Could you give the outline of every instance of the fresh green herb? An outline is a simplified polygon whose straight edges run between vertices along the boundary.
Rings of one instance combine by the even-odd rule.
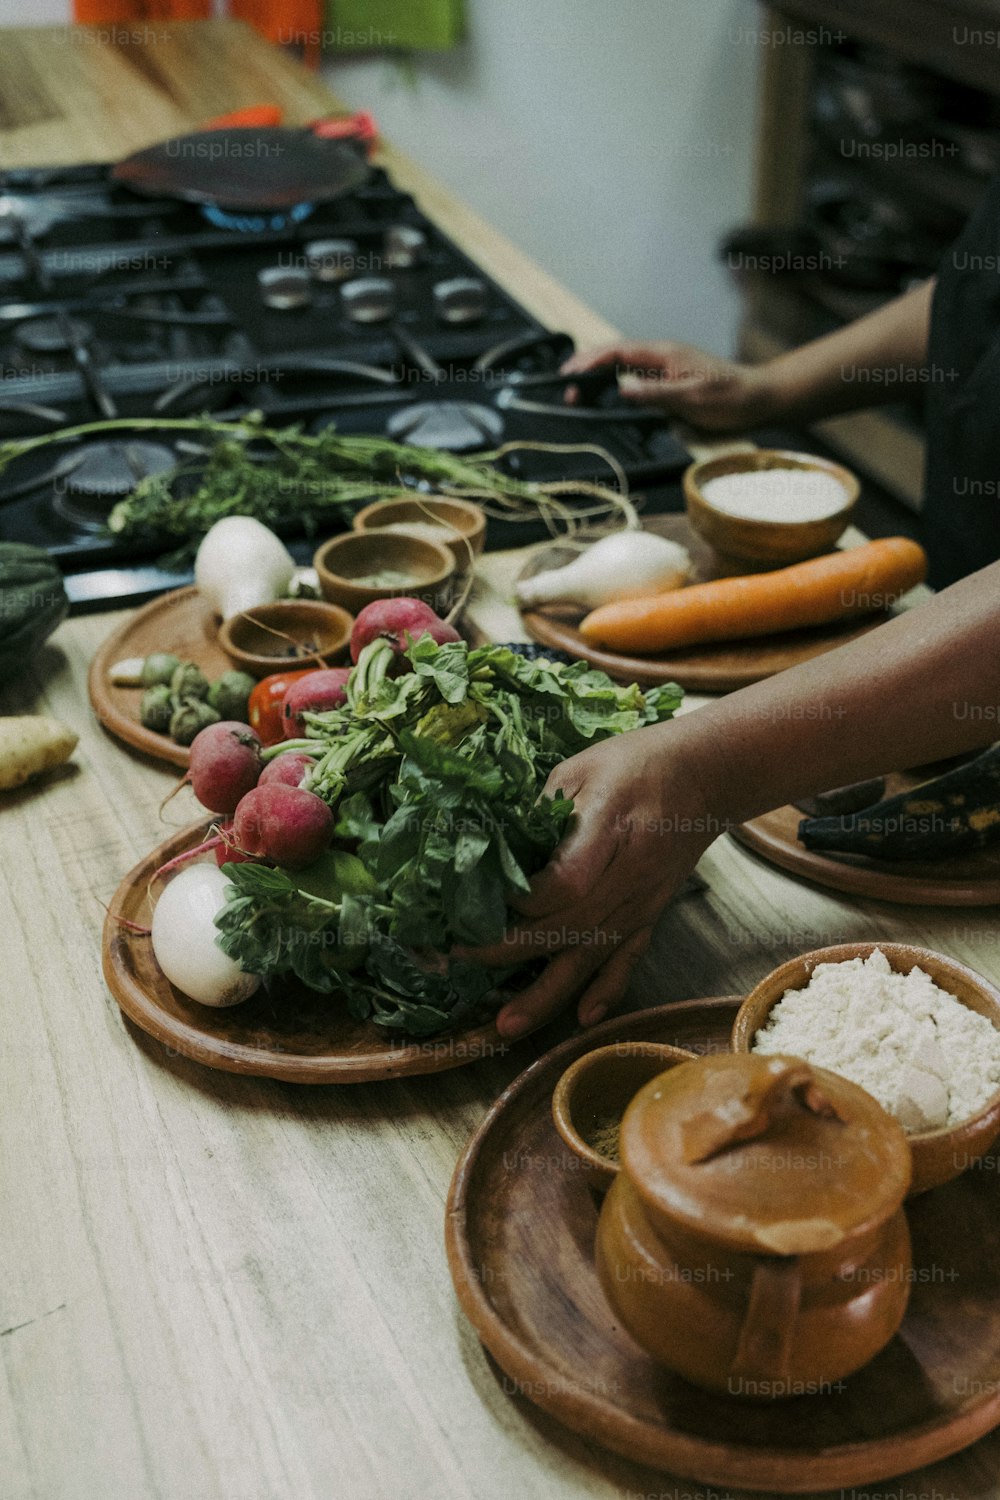
[[[306,785],[337,809],[336,840],[356,848],[354,865],[318,879],[249,863],[225,866],[231,885],[229,902],[218,919],[223,949],[252,973],[295,976],[315,990],[344,993],[353,1015],[413,1034],[430,1035],[487,1010],[506,974],[448,958],[451,946],[498,941],[508,920],[507,899],[546,864],[569,825],[572,802],[542,793],[552,768],[593,742],[670,718],[682,698],[675,684],[648,691],[620,686],[587,665],[526,660],[506,647],[435,643],[426,635],[406,652],[410,670],[397,677],[388,672],[399,660],[382,639],[365,648],[348,684],[347,706],[306,716],[307,736],[265,750],[265,760],[304,747],[317,756]]]
[[[187,551],[221,518],[232,515],[252,516],[271,528],[287,529],[291,523],[310,534],[333,521],[347,521],[360,504],[397,495],[404,484],[428,484],[438,493],[475,500],[494,515],[518,520],[528,515],[572,527],[584,518],[612,514],[634,521],[635,511],[622,491],[583,482],[526,483],[510,477],[496,466],[497,453],[464,458],[439,450],[397,444],[377,436],[338,435],[332,426],[312,435],[297,425],[276,429],[267,426],[261,412],[230,422],[206,416],[187,418],[108,419],[59,430],[37,437],[0,443],[0,475],[14,459],[46,446],[108,433],[169,432],[185,438],[196,454],[170,471],[141,479],[132,493],[113,508],[108,529],[119,538],[174,545]]]

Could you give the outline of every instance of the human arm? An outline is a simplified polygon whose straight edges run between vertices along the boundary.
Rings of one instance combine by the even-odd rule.
[[[718,833],[778,806],[835,786],[986,746],[995,736],[1000,707],[1000,566],[998,562],[854,642],[669,722],[595,745],[556,768],[547,785],[550,794],[560,788],[575,799],[575,815],[570,831],[528,896],[513,903],[521,915],[502,943],[478,953],[485,962],[510,962],[513,953],[555,955],[539,978],[499,1013],[501,1033],[511,1037],[541,1023],[582,992],[577,1014],[584,1025],[598,1021],[622,997],[631,971],[649,941],[656,918]]]
[[[620,367],[619,389],[626,398],[662,408],[666,414],[707,430],[734,431],[773,422],[813,420],[898,399],[912,373],[926,366],[933,283],[931,279],[869,314],[828,335],[755,366],[723,359],[687,345],[670,342],[621,342],[573,355],[562,367],[565,373],[580,373],[612,363]]]

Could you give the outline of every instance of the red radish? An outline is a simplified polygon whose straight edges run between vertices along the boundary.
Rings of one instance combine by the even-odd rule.
[[[261,769],[261,742],[259,736],[247,724],[234,721],[223,721],[206,727],[198,733],[190,747],[189,776],[194,793],[203,806],[214,812],[232,813],[242,798],[257,784]]]
[[[363,648],[379,637],[388,640],[397,654],[402,654],[412,641],[428,633],[439,645],[461,639],[454,627],[439,618],[425,601],[410,597],[396,597],[375,601],[365,606],[356,617],[351,637],[351,659],[356,663]]]
[[[235,843],[247,854],[268,859],[284,867],[293,868],[310,864],[324,852],[331,840],[334,823],[332,811],[320,797],[304,789],[273,782],[249,791],[237,807],[234,822]]]
[[[296,787],[300,787],[306,774],[316,763],[315,758],[302,751],[288,751],[278,756],[267,764],[261,774],[259,785],[283,784]]]
[[[347,702],[346,685],[352,669],[346,667],[317,670],[297,679],[290,684],[282,702],[282,716],[283,734],[286,739],[304,735],[306,726],[302,715],[306,712],[321,712],[340,707]]]

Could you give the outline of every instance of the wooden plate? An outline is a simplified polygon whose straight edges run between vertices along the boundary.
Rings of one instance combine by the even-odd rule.
[[[186,769],[189,761],[189,748],[175,743],[168,737],[143,727],[138,716],[143,688],[116,686],[109,681],[109,669],[118,661],[165,651],[196,663],[211,680],[234,666],[218,643],[215,619],[193,585],[165,593],[139,609],[105,640],[92,660],[88,676],[88,692],[99,721],[110,734],[153,757]]]
[[[451,1272],[462,1307],[515,1390],[585,1436],[627,1457],[703,1483],[791,1493],[869,1484],[953,1455],[1000,1424],[1000,1180],[994,1170],[972,1171],[909,1205],[915,1269],[910,1305],[900,1333],[883,1353],[838,1392],[760,1404],[702,1392],[654,1364],[617,1324],[599,1286],[592,1254],[599,1205],[551,1123],[552,1088],[568,1064],[592,1047],[616,1040],[657,1040],[693,1050],[725,1050],[738,1001],[731,998],[685,1002],[611,1020],[545,1054],[501,1095],[466,1148],[455,1172],[448,1201],[446,1236]],[[935,1491],[956,1491],[943,1470],[935,1472]]]
[[[523,612],[522,620],[533,641],[562,649],[607,672],[612,678],[649,687],[673,681],[688,691],[726,692],[745,687],[865,635],[889,617],[882,613],[867,619],[740,642],[723,643],[653,656],[632,656],[587,645],[576,628],[580,612],[552,609]],[[685,515],[651,516],[645,527],[679,542],[691,552],[696,581],[706,581],[732,570],[721,568],[714,552],[692,528]],[[576,553],[555,543],[533,555],[520,576],[527,577],[570,560]]]
[[[153,956],[150,938],[131,932],[120,919],[147,927],[152,912],[147,889],[156,870],[168,860],[206,838],[212,821],[207,819],[173,836],[155,849],[123,879],[111,901],[103,932],[103,969],[108,988],[126,1016],[167,1047],[198,1062],[225,1071],[305,1083],[352,1083],[444,1071],[484,1057],[503,1055],[511,1044],[501,1041],[493,1023],[415,1042],[396,1039],[370,1023],[353,1020],[337,995],[326,996],[295,985],[276,995],[259,995],[237,1007],[216,1009],[191,1002],[166,979]]]
[[[934,862],[876,860],[860,855],[822,853],[809,850],[798,840],[798,828],[804,813],[789,804],[730,831],[737,841],[772,864],[829,889],[906,905],[975,906],[1000,904],[1000,845],[967,856],[954,856]],[[886,777],[887,797],[916,788],[926,777],[902,773]]]

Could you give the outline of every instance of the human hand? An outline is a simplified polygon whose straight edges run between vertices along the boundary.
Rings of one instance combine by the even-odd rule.
[[[619,366],[619,390],[623,398],[662,408],[665,414],[709,430],[725,431],[748,427],[767,419],[772,414],[773,396],[767,365],[751,366],[714,356],[689,345],[665,341],[652,343],[622,342],[575,354],[562,365],[562,374],[582,373],[611,364]],[[567,389],[566,399],[573,405],[580,395],[574,386]]]
[[[502,965],[552,954],[542,974],[501,1009],[496,1022],[501,1035],[511,1039],[547,1021],[582,991],[577,1014],[582,1025],[594,1025],[624,999],[630,975],[649,944],[655,921],[720,829],[709,810],[677,723],[637,731],[597,744],[559,765],[549,778],[545,791],[552,796],[559,788],[575,802],[572,826],[543,871],[533,880],[530,894],[510,901],[521,917],[498,944],[461,953],[486,964]]]

